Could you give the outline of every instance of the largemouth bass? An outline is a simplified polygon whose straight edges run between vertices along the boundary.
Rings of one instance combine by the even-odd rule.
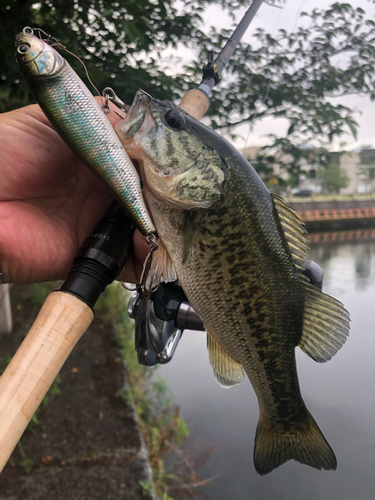
[[[301,266],[307,253],[306,232],[296,214],[279,196],[271,195],[253,168],[230,143],[171,103],[155,100],[139,91],[125,120],[116,129],[128,154],[139,162],[147,200],[161,241],[167,251],[158,250],[154,256],[165,261],[163,266],[156,265],[157,272],[163,268],[163,279],[175,271],[190,303],[203,320],[207,332],[209,357],[217,381],[224,387],[230,387],[242,381],[244,369],[250,380],[258,398],[260,413],[255,439],[254,462],[256,470],[263,475],[291,459],[319,469],[336,469],[336,457],[304,403],[300,391],[296,368],[295,349],[297,345],[308,355],[319,362],[327,361],[342,347],[349,333],[349,315],[340,302],[324,294],[304,277]]]
[[[113,128],[100,106],[88,89],[67,62],[51,45],[29,33],[22,32],[16,36],[16,56],[18,64],[28,83],[35,98],[51,123],[65,142],[83,162],[87,166],[110,188],[113,194],[131,217],[144,236],[154,232],[155,228],[145,206],[141,191],[139,177],[133,164],[126,153]]]

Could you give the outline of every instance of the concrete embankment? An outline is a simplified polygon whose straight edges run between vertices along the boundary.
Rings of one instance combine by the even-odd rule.
[[[369,199],[333,200],[300,200],[292,199],[287,202],[298,210],[301,218],[304,222],[307,230],[310,232],[324,230],[337,230],[363,228],[375,227],[375,199]]]

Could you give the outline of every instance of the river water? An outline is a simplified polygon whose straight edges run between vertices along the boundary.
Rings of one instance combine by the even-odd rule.
[[[211,500],[324,500],[375,500],[375,239],[374,230],[326,235],[312,235],[310,258],[324,269],[323,291],[339,299],[351,314],[351,332],[347,343],[332,360],[324,364],[315,363],[297,348],[296,352],[299,380],[304,401],[336,454],[338,465],[337,471],[321,471],[290,461],[263,478],[255,472],[252,459],[254,438],[258,417],[258,404],[253,390],[247,378],[240,386],[227,390],[220,387],[214,379],[209,363],[204,332],[185,331],[174,358],[169,365],[161,367],[157,372],[167,381],[187,423],[195,446],[202,449],[214,444],[216,448],[210,459],[211,466],[202,470],[201,477],[217,476],[211,485],[204,488]]]

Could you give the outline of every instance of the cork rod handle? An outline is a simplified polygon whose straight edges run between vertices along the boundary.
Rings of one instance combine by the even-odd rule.
[[[179,107],[188,113],[195,118],[199,120],[204,116],[207,111],[209,107],[209,100],[205,94],[201,91],[196,89],[191,89],[185,93],[179,105]]]
[[[4,467],[8,459],[46,393],[75,345],[93,320],[94,314],[90,307],[74,296],[64,292],[52,292],[47,298],[30,330],[13,358],[0,378],[0,473]]]

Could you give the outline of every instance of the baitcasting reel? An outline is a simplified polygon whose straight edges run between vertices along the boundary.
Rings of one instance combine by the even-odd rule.
[[[161,283],[156,291],[148,295],[144,295],[141,290],[136,292],[130,299],[128,307],[128,315],[135,320],[135,345],[138,356],[138,362],[143,365],[149,366],[168,363],[172,358],[183,333],[184,329],[204,331],[203,321],[190,305],[178,281],[169,283]],[[323,279],[323,271],[316,262],[308,261],[303,264],[305,275],[309,278],[312,285],[322,289]]]

